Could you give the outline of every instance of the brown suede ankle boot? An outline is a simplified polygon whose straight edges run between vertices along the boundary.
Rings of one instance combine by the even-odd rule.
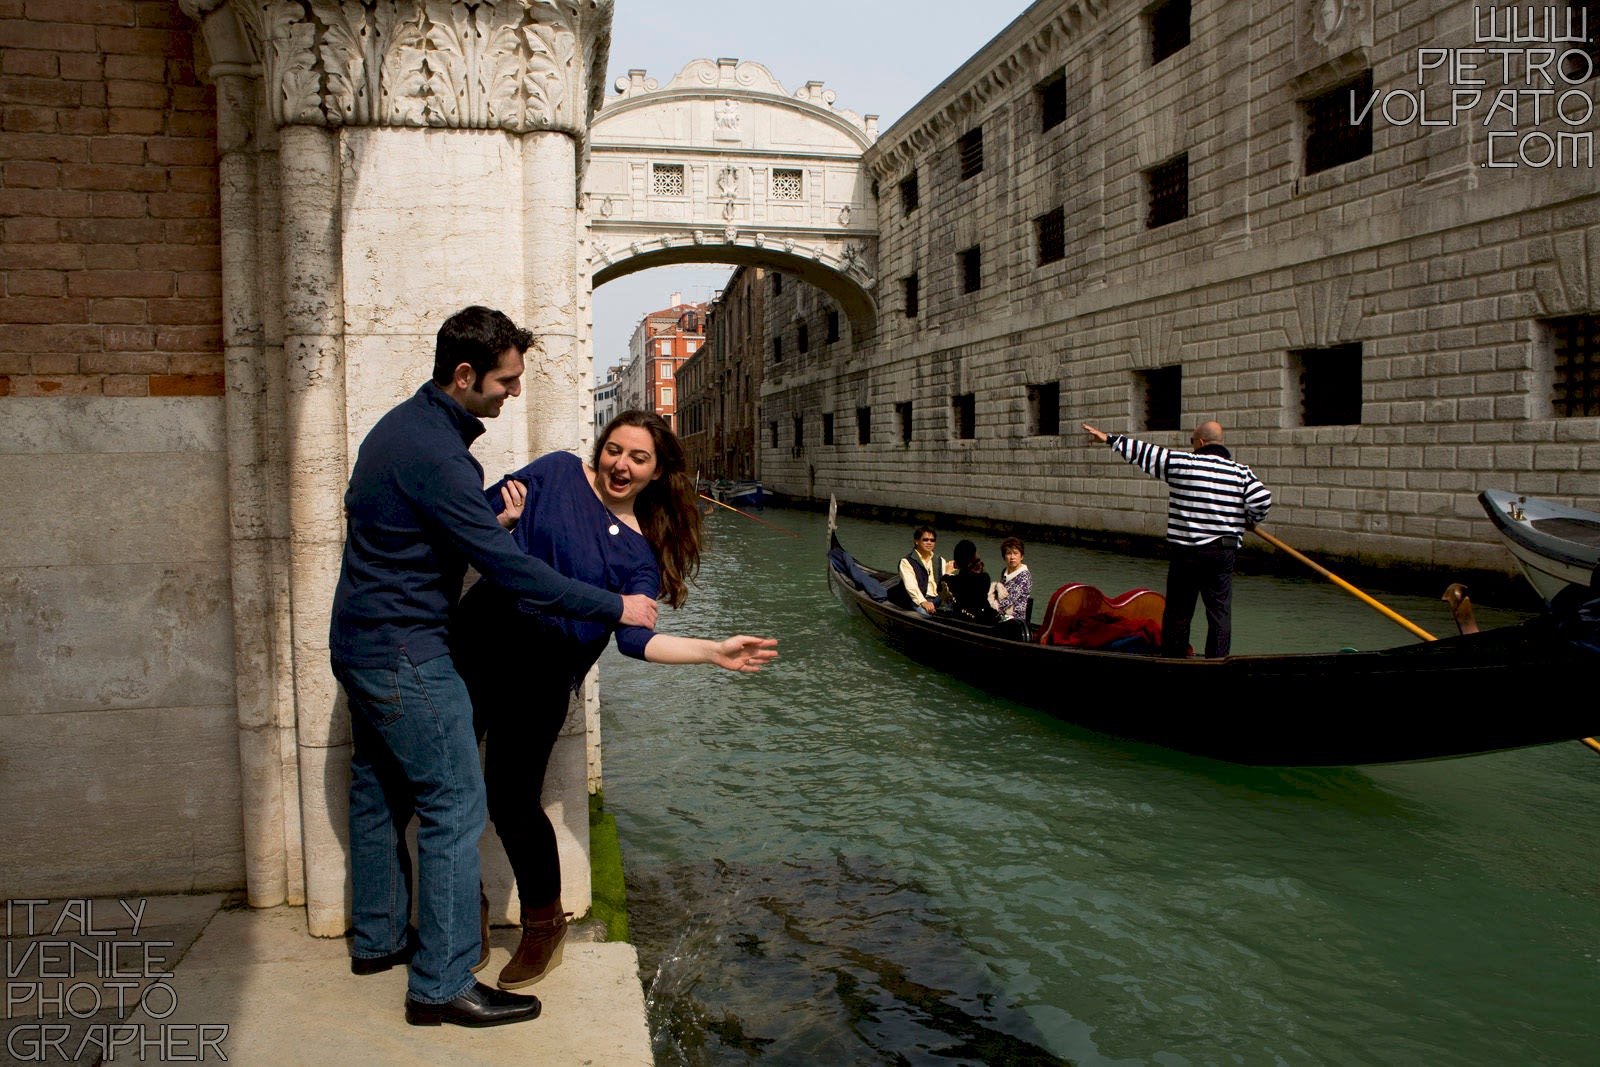
[[[487,964],[489,959],[490,945],[489,903],[483,887],[480,882],[480,919],[481,941],[480,952],[477,962],[469,969],[471,973],[476,973],[482,970]]]
[[[567,928],[566,916],[559,900],[549,904],[533,908],[523,907],[521,914],[522,933],[520,942],[511,960],[500,972],[497,983],[501,989],[510,990],[532,985],[559,962],[562,942]]]

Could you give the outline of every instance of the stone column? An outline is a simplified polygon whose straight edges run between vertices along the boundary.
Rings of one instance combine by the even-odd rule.
[[[227,346],[235,640],[250,901],[257,906],[305,899],[311,932],[336,937],[348,926],[348,715],[328,667],[327,625],[343,540],[342,495],[358,441],[387,407],[416,388],[430,368],[433,333],[444,316],[468,303],[494,304],[535,331],[526,406],[497,424],[477,451],[490,471],[548,448],[575,448],[586,439],[588,391],[577,296],[575,189],[590,117],[599,104],[609,38],[611,0],[178,0],[186,13],[202,21],[219,85],[224,234],[224,327]],[[559,769],[548,793],[557,822],[572,827],[566,876],[588,907],[586,773],[580,736],[575,775]]]

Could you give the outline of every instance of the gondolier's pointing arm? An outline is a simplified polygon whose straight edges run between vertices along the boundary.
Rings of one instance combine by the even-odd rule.
[[[1089,424],[1085,423],[1081,426],[1090,436],[1095,442],[1104,444],[1108,441],[1109,435],[1093,426]]]

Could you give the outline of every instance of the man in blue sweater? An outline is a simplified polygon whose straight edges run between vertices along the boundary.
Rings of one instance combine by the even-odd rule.
[[[657,606],[648,596],[623,596],[568,579],[518,548],[484,499],[482,467],[467,449],[509,397],[518,396],[530,336],[499,311],[473,306],[452,315],[438,332],[433,379],[378,421],[361,445],[345,498],[347,534],[330,627],[331,668],[348,696],[353,738],[350,833],[353,885],[353,973],[370,974],[410,961],[405,1017],[413,1025],[495,1025],[537,1017],[537,998],[502,992],[477,982],[472,973],[485,961],[480,928],[478,842],[486,822],[486,802],[469,696],[449,654],[446,631],[469,563],[487,578],[549,612],[603,622],[654,627]],[[404,831],[413,815],[418,817],[417,929],[408,927],[413,880]]]
[[[1107,444],[1125,460],[1170,485],[1167,531],[1170,555],[1162,630],[1162,656],[1178,658],[1188,656],[1191,625],[1197,595],[1204,603],[1208,627],[1205,656],[1211,658],[1227,657],[1231,648],[1231,583],[1236,554],[1244,530],[1264,519],[1272,503],[1272,494],[1248,466],[1233,461],[1223,442],[1223,429],[1217,421],[1200,422],[1190,437],[1194,452],[1171,450],[1118,434],[1108,434],[1086,423],[1082,426],[1093,441]]]

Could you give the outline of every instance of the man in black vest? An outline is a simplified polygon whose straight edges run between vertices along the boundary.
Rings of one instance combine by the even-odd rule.
[[[899,569],[904,589],[914,607],[931,615],[936,613],[938,606],[938,584],[940,577],[950,572],[945,559],[935,556],[936,535],[931,527],[923,526],[914,531],[913,550],[901,560]]]

